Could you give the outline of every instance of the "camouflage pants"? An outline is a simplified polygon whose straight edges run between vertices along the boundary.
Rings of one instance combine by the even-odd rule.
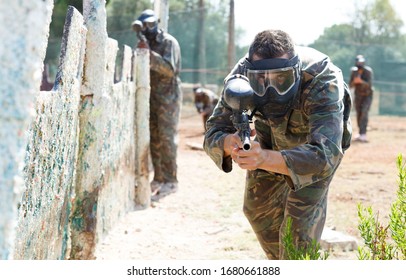
[[[178,182],[177,177],[177,165],[176,161],[177,157],[178,137],[178,128],[180,113],[181,99],[177,99],[171,104],[165,104],[161,102],[155,102],[152,100],[150,104],[150,145],[151,157],[154,170],[154,180],[158,182]]]
[[[295,245],[300,247],[305,246],[314,240],[318,242],[320,241],[326,217],[328,187],[331,179],[319,182],[317,186],[309,186],[295,192],[290,189],[285,180],[284,176],[259,170],[247,172],[246,189],[244,199],[244,213],[249,221],[264,251],[269,259],[287,259],[282,243],[282,239],[286,225],[287,218],[292,217],[292,232]]]
[[[356,93],[355,98],[355,106],[356,112],[357,122],[359,129],[359,134],[366,134],[367,130],[368,120],[368,116],[370,108],[372,101],[372,95],[365,96],[357,95]]]

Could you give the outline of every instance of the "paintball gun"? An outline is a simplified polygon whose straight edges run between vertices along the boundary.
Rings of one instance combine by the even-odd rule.
[[[246,113],[253,108],[253,96],[254,92],[249,83],[248,78],[240,74],[236,74],[231,76],[225,81],[224,94],[224,98],[227,103],[231,108],[233,113],[231,117],[234,126],[237,131],[243,145],[243,150],[250,150],[251,146],[250,139],[250,133],[251,131],[249,123],[250,123],[252,119],[252,115],[250,116]]]
[[[140,42],[139,45],[144,46],[142,45],[147,44],[147,40],[145,36],[142,34],[143,24],[140,20],[135,20],[134,22],[133,20],[132,27],[133,31],[135,31],[138,39],[139,39]]]

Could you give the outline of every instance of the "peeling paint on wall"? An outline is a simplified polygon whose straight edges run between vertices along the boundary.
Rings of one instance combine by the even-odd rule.
[[[65,29],[62,44],[63,54],[60,58],[60,64],[57,75],[58,84],[56,84],[53,91],[41,92],[36,105],[36,118],[30,128],[28,150],[25,167],[26,185],[19,212],[14,259],[64,259],[66,255],[69,220],[73,187],[75,182],[76,164],[76,158],[78,143],[78,116],[80,97],[81,77],[77,78],[77,73],[82,72],[79,68],[83,59],[83,48],[86,30],[83,26],[83,16],[70,6],[67,13]]]
[[[0,1],[0,8],[0,63],[0,152],[2,156],[0,164],[0,259],[12,259],[14,247],[14,238],[17,219],[17,204],[24,186],[22,171],[28,136],[26,131],[34,115],[34,103],[40,87],[43,60],[45,56],[46,44],[49,32],[49,26],[53,4],[53,0],[33,0],[31,1]]]
[[[131,62],[133,58],[132,50],[128,46],[124,47],[121,82],[114,84],[113,80],[117,50],[117,42],[105,36],[105,15],[104,0],[84,0],[85,13],[89,18],[84,18],[71,6],[67,13],[61,50],[60,63],[53,91],[40,92],[31,111],[35,110],[25,129],[16,117],[7,119],[0,113],[1,128],[0,137],[14,130],[19,136],[1,143],[0,150],[13,160],[7,165],[1,165],[0,182],[0,207],[4,207],[0,222],[0,259],[92,259],[97,245],[120,217],[135,207],[135,185],[140,181],[136,166],[139,161],[138,133],[149,136],[149,126],[136,128],[136,118],[147,119],[150,115],[137,113],[135,77],[131,77],[131,70],[136,68]],[[27,147],[25,159],[18,160],[18,147]],[[19,163],[25,174],[18,179],[15,163]],[[137,70],[139,74],[149,73],[149,65],[145,64],[146,68]],[[150,190],[148,181],[143,185],[137,185],[138,189]],[[15,190],[18,184],[23,191],[22,197],[16,195]],[[36,85],[30,85],[30,91],[40,87],[40,74]],[[149,103],[145,101],[147,106],[142,112],[149,112]],[[9,233],[16,228],[17,232],[14,237]],[[2,4],[0,4],[0,18],[2,15]]]

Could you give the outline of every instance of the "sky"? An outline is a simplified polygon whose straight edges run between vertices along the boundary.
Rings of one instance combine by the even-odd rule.
[[[363,3],[370,0],[270,0],[234,0],[235,18],[235,26],[243,29],[247,33],[237,42],[243,45],[249,45],[257,33],[266,29],[280,29],[285,31],[290,34],[295,43],[301,45],[307,45],[315,41],[319,36],[323,34],[325,28],[336,24],[347,23],[351,22],[351,15],[353,14],[354,2]],[[390,0],[393,7],[406,25],[406,0]],[[406,33],[406,27],[402,28]]]

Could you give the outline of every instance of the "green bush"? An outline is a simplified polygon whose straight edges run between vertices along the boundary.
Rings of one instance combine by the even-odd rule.
[[[358,204],[358,210],[359,224],[358,228],[364,241],[364,246],[358,246],[358,259],[363,260],[406,260],[406,170],[402,155],[399,155],[397,159],[397,167],[399,171],[399,188],[397,192],[397,200],[392,204],[389,219],[389,225],[384,226],[380,223],[378,214],[373,213],[372,207],[366,207],[361,204]]]

